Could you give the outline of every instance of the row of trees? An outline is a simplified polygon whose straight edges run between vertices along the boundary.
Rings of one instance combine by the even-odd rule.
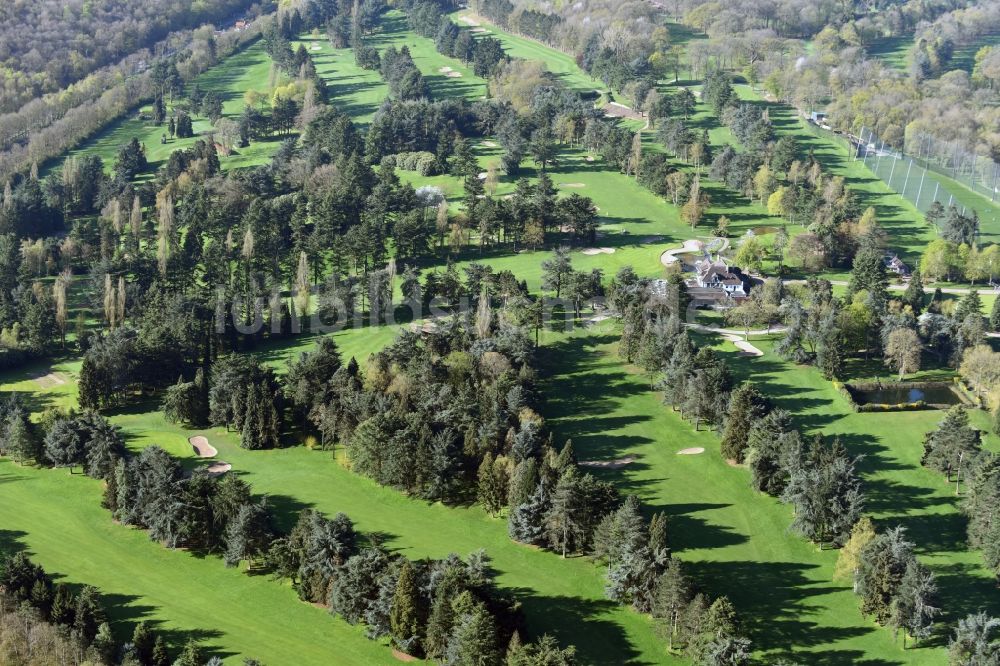
[[[746,463],[751,472],[752,484],[758,490],[780,498],[794,507],[793,530],[817,543],[842,545],[862,513],[863,495],[854,460],[837,439],[831,443],[818,436],[807,442],[793,426],[788,412],[774,409],[767,398],[751,382],[735,387],[727,366],[710,348],[695,349],[677,314],[687,308],[681,284],[675,284],[674,303],[658,301],[647,282],[636,277],[630,270],[623,270],[615,277],[612,301],[623,308],[624,326],[619,350],[627,360],[640,364],[652,378],[662,377],[656,387],[663,392],[664,402],[694,423],[696,429],[703,423],[712,424],[722,436],[722,455],[736,463]]]
[[[498,65],[506,59],[502,44],[497,38],[486,36],[475,38],[469,29],[462,29],[444,13],[445,9],[435,2],[417,2],[410,3],[406,10],[410,27],[418,34],[435,40],[436,49],[443,55],[456,58],[467,64],[471,64],[475,75],[485,78],[491,78]]]
[[[907,541],[904,527],[897,527],[878,532],[868,518],[863,518],[854,528],[837,561],[835,576],[853,581],[862,613],[872,616],[878,623],[891,629],[895,637],[902,633],[902,644],[905,649],[907,636],[917,642],[930,638],[934,630],[934,619],[940,611],[937,582],[932,572],[917,560],[912,542]]]
[[[389,636],[398,648],[411,654],[464,663],[500,664],[503,653],[519,655],[525,664],[544,663],[537,659],[558,658],[557,663],[572,664],[574,649],[561,649],[547,636],[536,645],[522,644],[515,636],[524,623],[517,605],[494,585],[485,553],[475,553],[465,562],[453,555],[441,561],[412,562],[381,547],[377,541],[364,548],[351,520],[342,513],[330,519],[310,509],[302,510],[293,529],[285,535],[277,531],[266,498],[254,498],[249,485],[231,474],[220,479],[198,471],[190,476],[182,475],[178,463],[155,445],[118,464],[105,492],[105,505],[120,522],[148,529],[152,538],[170,547],[183,546],[201,552],[221,551],[227,567],[246,561],[249,569],[262,568],[278,578],[289,578],[303,600],[323,604],[352,624],[363,622],[373,638]]]
[[[112,634],[105,604],[98,589],[92,586],[85,586],[77,591],[62,583],[54,583],[52,577],[40,565],[33,563],[25,553],[19,552],[0,560],[0,634],[3,638],[1,652],[6,663],[21,663],[29,653],[34,661],[51,659],[53,663],[90,663],[103,666],[222,666],[221,658],[205,659],[198,644],[191,639],[175,659],[171,659],[167,642],[143,620],[137,624],[129,641],[119,646]],[[261,666],[256,660],[248,659],[243,662],[248,666]]]

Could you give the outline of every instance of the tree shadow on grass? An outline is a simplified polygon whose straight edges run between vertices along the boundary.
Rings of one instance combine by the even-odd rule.
[[[580,663],[600,665],[614,665],[631,664],[637,666],[652,663],[638,658],[638,651],[630,645],[627,635],[618,623],[600,617],[617,610],[619,606],[615,601],[563,596],[540,596],[534,590],[518,587],[503,590],[520,603],[529,620],[528,625],[534,639],[539,629],[554,636],[563,645],[575,645]]]
[[[690,550],[721,548],[745,543],[749,540],[746,535],[735,532],[732,528],[712,522],[703,512],[728,508],[731,504],[690,503],[685,504],[676,503],[660,506],[643,507],[650,513],[661,511],[667,514],[670,551],[675,554]]]
[[[844,590],[840,587],[811,579],[806,573],[818,566],[791,562],[763,562],[741,561],[707,562],[684,562],[688,572],[699,588],[708,591],[712,596],[727,595],[739,610],[744,629],[758,650],[786,650],[791,645],[805,648],[821,646],[865,635],[876,629],[864,627],[840,627],[822,626],[808,618],[822,607],[812,599]],[[752,585],[733,584],[736,581],[753,581]]]
[[[144,597],[99,589],[102,606],[106,611],[116,640],[120,643],[130,640],[136,625],[144,619],[172,648],[174,652],[179,651],[189,640],[194,640],[202,645],[208,656],[231,657],[238,653],[223,650],[210,642],[223,634],[216,630],[203,628],[187,629],[163,628],[162,621],[151,617],[157,611],[157,607],[142,602]],[[0,529],[0,558],[24,552],[31,557],[32,553],[22,541],[28,534],[18,530]],[[65,577],[64,572],[54,571],[45,572],[56,582],[63,582],[76,595],[86,585],[88,581],[72,582],[62,581]],[[175,622],[183,622],[185,618],[170,618]]]

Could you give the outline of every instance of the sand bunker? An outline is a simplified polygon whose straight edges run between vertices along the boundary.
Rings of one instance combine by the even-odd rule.
[[[66,383],[66,379],[59,373],[48,373],[34,378],[35,383],[42,389],[49,389]]]
[[[481,180],[485,180],[488,176],[488,172],[483,171],[485,172],[479,172],[477,177]]]
[[[398,660],[404,662],[412,662],[417,661],[417,658],[413,656],[393,648],[392,653],[393,657]],[[327,607],[325,605],[321,605],[322,609]]]
[[[572,188],[583,188],[587,186],[584,183],[574,182],[572,183],[559,183],[559,187]]]
[[[593,162],[595,161],[595,157],[591,156],[588,155],[585,159],[588,162]]]
[[[603,314],[598,314],[600,315],[595,315],[585,320],[586,325],[593,325],[604,321],[612,318],[611,315]]]
[[[687,448],[677,451],[678,455],[695,455],[703,453],[706,450],[702,447],[690,447],[692,448]]]
[[[496,142],[489,140],[482,142],[482,146],[488,148],[495,148],[499,146]]]
[[[210,445],[206,437],[202,436],[194,436],[189,438],[189,442],[192,446],[199,457],[206,458],[211,458],[216,456],[218,452],[214,447]]]
[[[582,250],[582,254],[586,255],[611,254],[615,253],[615,248],[602,247],[600,248],[587,248]]]
[[[460,78],[463,76],[462,73],[455,71],[451,71],[446,74],[447,77],[452,78]]]
[[[453,71],[453,69],[449,66],[446,66],[439,68],[438,72],[444,74],[446,74]]]
[[[466,15],[460,17],[459,20],[467,25],[472,26],[479,26],[481,22],[471,17]]]
[[[640,120],[642,117],[640,113],[624,105],[615,102],[611,102],[604,107],[605,117],[619,117],[634,120]]]
[[[471,30],[472,33],[481,34],[486,34],[490,32],[490,31],[484,28],[480,27],[476,27]]]
[[[592,468],[617,469],[625,466],[635,461],[637,458],[633,456],[627,456],[619,459],[600,461],[585,461],[579,462],[579,466]]]
[[[218,461],[211,464],[207,469],[208,474],[215,476],[219,476],[228,472],[232,469],[232,465],[223,461]]]
[[[683,247],[666,251],[661,254],[661,263],[668,266],[679,261],[676,255],[688,253],[699,253],[703,251],[704,245],[703,241],[695,239],[684,240]]]

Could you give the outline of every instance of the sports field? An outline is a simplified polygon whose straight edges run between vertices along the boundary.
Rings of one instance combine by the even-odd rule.
[[[560,441],[571,437],[579,459],[604,460],[632,455],[637,460],[619,469],[599,471],[625,494],[639,495],[648,511],[666,511],[671,548],[705,590],[732,598],[760,655],[769,663],[782,656],[807,664],[940,664],[944,661],[943,634],[925,646],[903,650],[888,631],[861,615],[849,586],[830,581],[837,552],[820,549],[789,532],[790,508],[751,490],[747,470],[727,464],[719,454],[718,436],[705,428],[698,431],[665,406],[638,369],[625,364],[616,350],[621,325],[610,320],[569,332],[544,331],[540,355],[543,413]],[[139,619],[155,620],[175,647],[193,636],[230,665],[252,656],[267,664],[396,663],[387,646],[366,639],[364,632],[298,600],[290,586],[223,566],[219,556],[199,557],[150,542],[146,533],[115,524],[100,506],[100,483],[62,470],[24,468],[0,460],[0,499],[10,508],[0,530],[0,550],[27,549],[37,561],[69,582],[95,584],[110,597],[116,632],[124,638]],[[223,428],[189,431],[166,421],[156,403],[143,403],[108,414],[124,430],[130,450],[158,444],[190,466],[200,465],[187,438],[203,434],[240,477],[268,496],[284,529],[302,508],[348,513],[363,534],[379,533],[389,548],[414,559],[487,549],[501,585],[522,602],[533,636],[547,632],[576,647],[583,664],[681,664],[682,660],[667,653],[649,618],[604,599],[604,570],[585,557],[568,558],[510,541],[505,520],[490,517],[480,507],[428,504],[351,473],[343,454],[314,450],[290,432],[279,450],[247,451]],[[964,542],[964,525],[952,487],[919,464],[922,437],[940,418],[938,411],[856,414],[815,368],[792,365],[773,354],[773,338],[752,341],[766,353],[758,359],[738,356],[733,345],[711,335],[696,342],[719,349],[740,379],[751,379],[795,416],[803,431],[839,435],[852,453],[861,455],[869,512],[883,526],[905,524],[922,560],[937,574],[947,610],[944,625],[980,608],[1000,613],[994,579]],[[599,207],[602,254],[572,253],[574,269],[602,269],[608,278],[626,264],[645,276],[662,276],[661,252],[709,231],[684,225],[677,209],[581,149],[565,148],[549,173],[561,194],[583,193]],[[895,248],[911,263],[933,235],[917,210],[835,143],[810,133],[790,108],[761,101],[748,87],[738,88],[743,99],[768,105],[777,133],[791,135],[875,209]],[[458,61],[438,54],[432,42],[409,31],[400,12],[387,14],[383,31],[367,41],[378,48],[407,45],[436,98],[459,96],[474,100],[485,94],[485,82]],[[353,52],[304,37],[336,105],[361,124],[369,122],[387,91],[380,74],[355,66]],[[33,411],[75,405],[79,361],[67,359],[0,376],[0,392],[17,391],[29,399]],[[271,63],[255,44],[204,74],[202,88],[226,91],[226,115],[240,114],[246,89],[265,87]],[[159,144],[161,129],[130,118],[77,149],[101,154],[109,166],[120,143],[139,135],[154,162],[192,141]],[[571,87],[591,90],[595,84],[568,56],[487,25],[513,56],[541,59]],[[551,252],[479,251],[472,245],[454,259],[458,269],[476,261],[512,271],[535,291],[541,284],[541,263]],[[714,203],[707,217],[730,216],[734,237],[775,223],[761,206],[707,182]],[[341,331],[333,336],[345,357],[364,359],[393,340],[399,326]],[[280,372],[316,339],[305,337],[263,344],[253,351]],[[437,185],[458,209],[463,190],[457,177],[399,174],[414,186]],[[225,169],[265,162],[278,144],[259,142],[241,155],[223,159]],[[692,125],[708,130],[714,147],[734,140],[700,103]],[[473,147],[484,168],[500,156],[487,137]],[[880,370],[858,363],[848,367],[852,377],[868,377]],[[513,191],[513,178],[501,178],[497,196]],[[703,455],[677,456],[678,449],[704,446]],[[986,445],[998,451],[1000,441],[991,433]],[[987,415],[976,412],[977,426],[987,427]],[[534,179],[535,169],[526,163],[523,174]],[[445,66],[463,76],[444,76]]]

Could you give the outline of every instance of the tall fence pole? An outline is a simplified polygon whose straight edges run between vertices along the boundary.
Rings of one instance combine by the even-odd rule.
[[[998,170],[998,166],[995,161],[993,164],[993,176],[991,188],[991,201],[995,201],[996,190],[996,186]]]
[[[916,205],[919,210],[920,206],[920,200],[925,177],[926,175],[927,169],[923,168],[921,175],[920,183],[919,183],[917,196],[916,201]]]
[[[913,159],[911,158],[908,166],[904,182],[903,188],[901,193],[905,198],[905,192],[908,185],[913,164]]]
[[[940,181],[936,181],[934,196],[932,201],[939,201],[938,198],[938,194],[940,186]]]
[[[892,179],[894,174],[894,170],[898,159],[897,155],[894,155],[892,163],[888,180],[888,185],[891,190],[892,188]]]
[[[864,137],[865,131],[866,128],[863,125],[858,136],[858,145],[855,149],[854,154],[851,161],[856,161],[857,155],[858,157],[858,152],[861,148]]]

